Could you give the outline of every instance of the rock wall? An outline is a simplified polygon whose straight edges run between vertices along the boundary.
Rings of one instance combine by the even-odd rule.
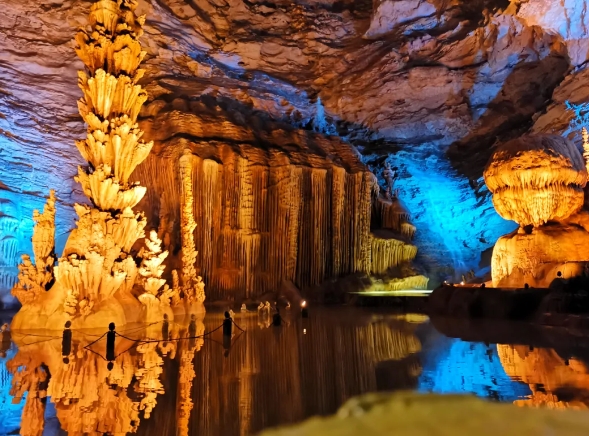
[[[227,300],[256,297],[269,291],[279,291],[284,280],[291,281],[301,288],[308,288],[329,279],[356,273],[382,273],[415,257],[417,249],[398,233],[371,232],[371,217],[375,186],[375,177],[358,163],[349,171],[325,160],[315,160],[316,166],[306,166],[282,153],[268,152],[243,145],[238,151],[225,144],[198,144],[181,141],[185,146],[192,147],[193,212],[196,223],[195,244],[200,253],[196,259],[197,273],[203,276],[208,288],[207,298]],[[178,225],[180,221],[180,190],[178,160],[176,156],[167,157],[149,157],[136,174],[143,179],[149,174],[154,174],[145,202],[149,222],[158,223],[158,233],[173,255],[180,247]]]

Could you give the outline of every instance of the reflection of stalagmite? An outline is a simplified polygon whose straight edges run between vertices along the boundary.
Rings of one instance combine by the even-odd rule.
[[[15,359],[10,362],[8,366],[11,371],[17,371],[13,379],[13,387],[10,392],[19,402],[26,392],[26,399],[22,414],[20,435],[25,436],[41,436],[44,428],[45,397],[47,396],[46,387],[48,376],[46,369],[40,366],[31,371],[27,371],[26,367],[20,366],[24,363],[30,363],[35,360],[34,358],[28,361]]]
[[[138,363],[138,367],[135,372],[135,376],[137,380],[136,392],[143,394],[143,397],[140,402],[139,409],[143,410],[145,419],[149,419],[153,410],[157,403],[156,399],[158,394],[163,394],[164,390],[160,378],[163,371],[163,360],[158,353],[158,342],[142,343],[137,347],[137,351],[140,355]]]
[[[178,416],[177,418],[178,436],[189,436],[189,421],[191,412],[193,407],[192,396],[192,387],[193,381],[196,376],[193,363],[194,357],[194,353],[200,350],[204,342],[202,335],[204,334],[205,328],[204,324],[201,319],[193,320],[196,325],[196,332],[195,336],[201,336],[195,339],[191,339],[183,342],[180,354],[180,363],[178,385]]]
[[[531,349],[527,346],[509,345],[497,345],[498,353],[505,372],[514,379],[522,381],[530,386],[532,394],[528,399],[516,400],[515,404],[522,406],[542,406],[561,409],[566,408],[589,409],[589,397],[586,393],[589,389],[589,367],[580,360],[573,358],[566,360],[560,356],[553,349]],[[559,398],[559,388],[564,392],[564,399]]]
[[[81,334],[74,330],[74,341],[67,361],[63,360],[61,339],[26,344],[27,335],[15,338],[18,352],[12,360],[7,363],[7,368],[14,374],[11,393],[17,402],[26,396],[26,403],[23,413],[21,433],[41,436],[44,424],[43,416],[45,398],[54,403],[58,419],[63,430],[72,435],[87,434],[102,434],[123,435],[137,432],[141,419],[147,420],[157,403],[157,397],[164,393],[162,378],[164,358],[175,359],[175,350],[180,336],[186,336],[186,327],[176,322],[169,326],[164,340],[161,322],[123,335],[145,341],[137,343],[119,336],[116,341],[115,359],[107,364],[104,357],[106,350],[104,338],[95,342],[95,336],[84,340],[84,344],[92,343],[87,349],[75,339]],[[192,406],[190,394],[194,372],[192,361],[195,352],[202,346],[203,340],[187,339],[181,346],[185,348],[180,362],[181,382],[181,406],[185,411],[183,425],[185,429],[184,434],[188,434],[188,420]],[[204,325],[201,320],[196,322],[196,333],[201,336],[204,332]]]

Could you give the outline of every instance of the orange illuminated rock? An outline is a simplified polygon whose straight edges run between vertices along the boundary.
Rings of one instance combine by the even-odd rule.
[[[571,224],[556,224],[546,225],[535,229],[529,234],[517,231],[499,238],[493,250],[492,263],[492,273],[493,287],[523,287],[526,283],[533,287],[548,287],[557,277],[558,272],[562,273],[564,279],[580,275],[589,259],[589,233],[584,228]]]
[[[179,313],[203,311],[204,284],[192,266],[196,256],[194,245],[185,244],[183,288],[164,286],[163,263],[169,253],[161,248],[162,241],[154,231],[146,241],[147,248],[138,252],[133,248],[136,242],[144,237],[147,222],[143,213],[135,213],[133,209],[146,193],[146,188],[129,179],[137,166],[146,159],[154,143],[142,140],[143,132],[135,121],[148,95],[138,82],[145,72],[138,68],[145,54],[139,42],[145,17],[135,15],[137,4],[134,0],[100,0],[91,6],[89,20],[90,26],[79,30],[76,51],[87,68],[87,72],[80,72],[78,84],[84,95],[78,102],[78,109],[87,126],[86,138],[75,145],[89,165],[80,167],[76,179],[93,206],[75,204],[74,208],[79,218],[69,237],[57,266],[53,267],[55,198],[52,192],[43,214],[35,213],[36,224],[33,238],[36,266],[26,254],[20,269],[19,282],[12,290],[23,306],[12,322],[13,329],[60,328],[67,319],[75,327],[102,327],[111,321],[120,326],[130,322],[159,319],[165,314],[173,316],[172,306]],[[189,211],[184,218],[183,234],[192,239],[194,219]]]
[[[492,156],[484,172],[485,181],[493,196],[493,202],[496,210],[503,218],[515,221],[521,226],[533,225],[537,227],[549,221],[565,219],[582,208],[584,199],[583,188],[587,182],[587,172],[582,155],[568,140],[556,135],[529,135],[509,142],[500,147]]]
[[[513,403],[519,406],[541,406],[556,409],[570,408],[577,409],[587,409],[589,405],[585,392],[589,389],[589,370],[583,362],[574,358],[567,360],[560,356],[554,349],[531,349],[527,346],[515,345],[497,345],[498,355],[505,371],[510,377],[528,384],[533,393],[529,398],[517,400]]]

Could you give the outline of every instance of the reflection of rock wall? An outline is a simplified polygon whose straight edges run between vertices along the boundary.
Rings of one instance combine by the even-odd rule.
[[[383,321],[372,322],[367,319],[365,325],[343,325],[340,313],[321,312],[321,320],[313,317],[303,321],[299,320],[278,329],[272,327],[259,331],[256,325],[257,317],[236,319],[248,332],[236,341],[226,358],[218,344],[207,341],[195,359],[196,374],[211,374],[194,383],[195,409],[192,432],[205,436],[254,434],[263,428],[279,424],[299,421],[311,415],[332,413],[348,398],[366,392],[390,388],[390,381],[397,377],[396,383],[409,389],[415,386],[421,368],[414,353],[420,350],[420,343],[413,333],[413,327],[406,323]],[[212,327],[219,321],[210,321]]]
[[[585,409],[589,408],[589,368],[582,361],[572,358],[566,361],[554,349],[542,349],[519,345],[496,345],[503,366],[507,374],[514,379],[523,381],[528,384],[532,392],[530,398],[513,402],[521,406],[544,406],[552,408],[572,408]]]

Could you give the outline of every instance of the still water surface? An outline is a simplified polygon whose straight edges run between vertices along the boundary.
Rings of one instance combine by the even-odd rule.
[[[255,312],[236,314],[235,320],[246,332],[235,331],[231,343],[224,343],[221,330],[200,339],[180,339],[196,329],[200,333],[213,330],[223,322],[221,314],[211,313],[191,327],[189,322],[165,326],[160,323],[145,328],[131,327],[120,332],[127,338],[117,337],[116,356],[111,371],[107,366],[104,338],[89,346],[97,338],[74,330],[72,347],[64,364],[61,336],[53,331],[41,336],[14,335],[12,342],[3,341],[0,362],[0,434],[108,434],[237,436],[255,434],[264,428],[301,421],[310,416],[332,414],[349,398],[366,392],[404,390],[441,393],[467,393],[498,401],[554,407],[585,407],[589,402],[589,372],[583,359],[558,349],[526,345],[506,345],[462,340],[445,336],[424,316],[353,308],[323,309],[315,308],[308,319],[285,313],[285,324],[276,328]],[[9,321],[9,315],[0,315],[0,322]],[[463,328],[449,323],[450,330]]]

